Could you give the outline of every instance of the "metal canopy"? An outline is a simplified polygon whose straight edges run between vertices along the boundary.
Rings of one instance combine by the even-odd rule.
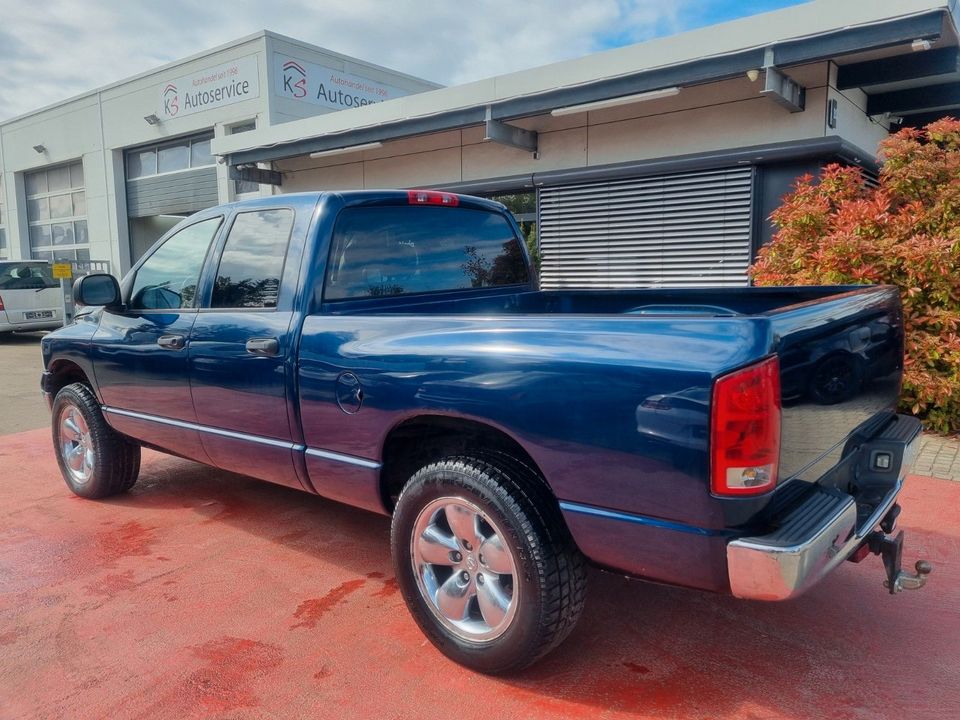
[[[556,108],[600,101],[675,86],[688,86],[739,77],[749,70],[772,66],[782,70],[793,66],[901,46],[909,50],[910,44],[917,40],[935,41],[948,36],[953,43],[951,11],[938,9],[909,16],[776,43],[770,48],[752,48],[716,57],[698,59],[658,68],[644,70],[571,87],[565,87],[488,104],[453,109],[424,116],[404,118],[362,128],[344,130],[323,135],[228,153],[225,158],[231,166],[282,159],[372,142],[383,142],[412,136],[486,124],[490,121],[505,121],[547,113]],[[524,138],[520,146],[529,151],[529,138]]]
[[[902,81],[909,81],[932,77],[957,73],[960,69],[960,51],[957,47],[941,48],[869,61],[840,66],[838,70],[837,89],[842,90],[854,88],[864,88]]]
[[[492,118],[492,110],[489,106],[486,111],[484,140],[495,142],[533,153],[536,158],[538,155],[538,133],[505,123]]]
[[[880,94],[871,95],[868,100],[867,111],[868,115],[877,115],[885,113],[900,116],[935,110],[940,110],[944,116],[952,112],[956,113],[960,107],[960,82],[953,82],[937,85],[930,85]]]
[[[948,43],[956,43],[955,36],[946,33],[936,44],[917,37],[898,54],[839,66],[837,74],[837,88],[842,91],[854,88],[862,89],[867,95],[867,114],[873,117],[884,117],[896,125],[919,127],[945,116],[960,117],[960,48]]]
[[[948,115],[955,117],[960,116],[960,111],[955,110],[948,113],[943,111],[937,111],[907,115],[903,117],[902,127],[906,127],[921,128],[932,122],[939,120]]]

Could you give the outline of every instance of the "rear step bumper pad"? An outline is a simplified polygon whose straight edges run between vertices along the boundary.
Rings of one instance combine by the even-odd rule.
[[[904,439],[904,447],[895,483],[867,520],[857,527],[857,504],[852,496],[831,488],[819,488],[787,516],[779,529],[770,535],[740,538],[727,543],[728,574],[732,594],[738,598],[775,601],[796,597],[825,577],[864,543],[894,506],[905,476],[910,469],[919,447],[919,422],[917,428],[909,439]]]

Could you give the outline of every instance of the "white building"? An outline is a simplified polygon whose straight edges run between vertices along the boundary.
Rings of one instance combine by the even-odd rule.
[[[490,195],[527,193],[528,220],[538,220],[543,286],[742,285],[755,250],[773,235],[767,218],[798,175],[817,172],[825,162],[842,161],[875,173],[877,144],[902,122],[917,125],[960,109],[956,0],[816,0],[798,6],[533,69],[409,96],[377,105],[273,126],[242,136],[217,138],[212,148],[232,166],[268,162],[282,175],[281,191],[373,187],[432,187]]]
[[[747,265],[774,231],[767,219],[797,176],[837,160],[876,173],[878,142],[902,125],[919,125],[946,114],[960,115],[960,13],[956,0],[814,0],[794,7],[554,64],[446,88],[265,32],[0,124],[0,224],[9,257],[57,257],[108,260],[119,274],[181,215],[246,194],[325,189],[432,187],[501,197],[508,194],[526,228],[538,224],[543,286],[745,285]]]
[[[261,32],[0,124],[0,259],[43,258],[66,260],[109,260],[114,273],[123,273],[161,234],[187,214],[247,194],[271,193],[272,187],[230,180],[227,166],[215,162],[210,150],[211,139],[440,87],[432,83],[268,32]]]

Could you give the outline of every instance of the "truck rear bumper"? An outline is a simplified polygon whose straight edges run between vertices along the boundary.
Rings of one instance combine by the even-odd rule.
[[[903,479],[912,466],[919,444],[920,423],[912,418],[898,416],[896,429],[865,444],[859,451],[869,463],[877,463],[877,454],[890,452],[890,465],[883,470],[890,475],[890,488],[863,522],[858,523],[857,498],[833,488],[817,488],[798,506],[787,515],[776,532],[764,536],[737,538],[727,544],[728,575],[732,594],[739,598],[763,600],[785,600],[799,595],[811,587],[853,554],[891,511],[903,484]]]

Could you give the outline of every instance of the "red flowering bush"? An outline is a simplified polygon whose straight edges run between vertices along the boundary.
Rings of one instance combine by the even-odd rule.
[[[926,419],[929,428],[945,433],[960,432],[960,173],[960,121],[947,117],[920,130],[906,128],[886,139],[881,146],[882,169],[878,188],[864,187],[858,169],[833,165],[826,167],[818,182],[808,175],[801,178],[771,217],[779,228],[774,240],[762,250],[750,273],[757,285],[816,285],[881,283],[899,286],[905,312],[907,356],[900,406]]]

